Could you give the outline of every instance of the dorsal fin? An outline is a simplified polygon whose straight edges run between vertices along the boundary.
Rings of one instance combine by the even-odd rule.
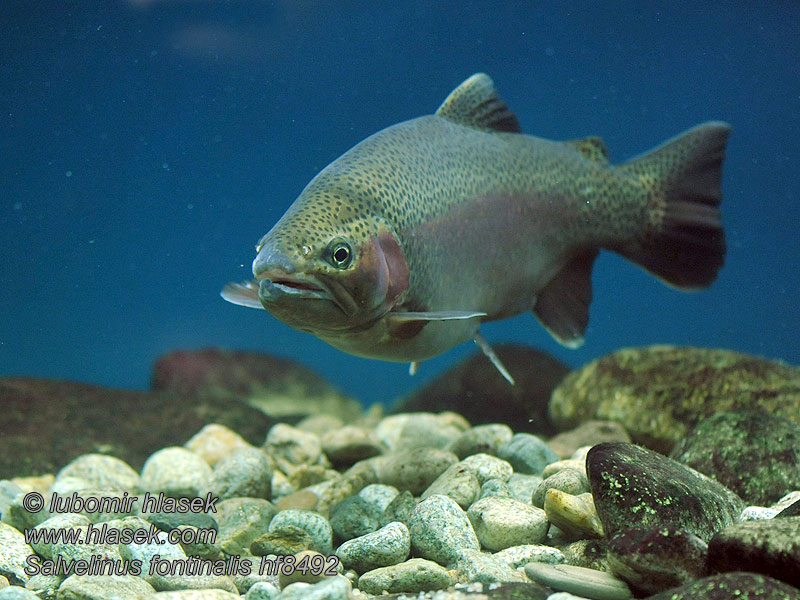
[[[574,148],[587,159],[602,164],[609,164],[610,162],[605,144],[602,138],[595,136],[565,141],[564,144]]]
[[[489,76],[483,73],[478,73],[471,76],[454,90],[450,94],[436,111],[436,115],[460,124],[479,129],[518,133],[522,133],[517,117],[499,97]]]

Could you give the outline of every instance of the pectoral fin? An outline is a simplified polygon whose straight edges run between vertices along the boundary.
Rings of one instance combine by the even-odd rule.
[[[259,299],[258,295],[259,285],[257,281],[253,280],[240,284],[236,283],[229,283],[224,286],[220,293],[221,297],[227,301],[237,305],[263,310],[264,308]]]
[[[460,320],[487,316],[487,313],[482,312],[460,311],[437,311],[433,312],[393,312],[388,315],[389,319],[396,322],[409,321],[435,321]]]
[[[515,385],[515,381],[492,348],[479,332],[476,333],[473,339],[475,342],[482,351],[489,359],[495,367],[500,373],[511,385]]]

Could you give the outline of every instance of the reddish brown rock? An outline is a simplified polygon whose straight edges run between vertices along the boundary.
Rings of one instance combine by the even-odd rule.
[[[481,352],[477,352],[441,375],[397,404],[392,411],[396,413],[421,411],[430,412],[454,411],[462,415],[473,425],[488,423],[505,423],[511,426],[515,432],[527,432],[545,435],[556,433],[548,418],[548,404],[552,391],[570,370],[568,366],[548,354],[525,346],[508,344],[495,347],[497,354],[517,383],[512,387]]]
[[[123,390],[67,381],[31,378],[0,378],[0,406],[3,414],[0,420],[0,478],[30,475],[57,471],[71,460],[84,453],[97,452],[117,456],[138,470],[153,451],[166,446],[181,445],[206,424],[215,422],[226,425],[254,444],[262,443],[270,422],[266,416],[245,404],[212,399],[182,398],[173,393]]]

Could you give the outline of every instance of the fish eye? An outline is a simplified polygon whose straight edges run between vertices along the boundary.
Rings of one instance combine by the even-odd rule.
[[[347,268],[352,260],[352,250],[350,246],[347,242],[340,240],[336,240],[330,245],[329,262],[335,267],[341,269]]]

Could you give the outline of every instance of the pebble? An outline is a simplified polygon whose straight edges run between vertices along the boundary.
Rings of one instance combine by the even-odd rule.
[[[755,572],[781,580],[796,587],[800,587],[800,516],[795,517],[777,518],[770,521],[753,521],[737,523],[716,533],[708,543],[708,565],[710,572],[745,571]]]
[[[525,572],[530,579],[559,591],[564,591],[594,600],[625,600],[633,598],[631,591],[623,581],[607,573],[590,569],[568,565],[555,565],[540,563],[529,563],[525,568]]]
[[[141,473],[141,488],[153,494],[164,493],[165,495],[177,497],[196,497],[206,492],[212,476],[212,470],[208,463],[199,456],[182,447],[168,447],[155,452],[146,460]]]
[[[435,495],[444,495],[450,497],[465,510],[477,498],[480,492],[480,484],[473,469],[463,463],[459,462],[450,466],[436,478],[420,496],[423,499]]]
[[[280,600],[349,600],[352,587],[351,582],[346,578],[342,576],[331,577],[314,584],[310,584],[299,582],[286,587],[279,596]]]
[[[278,583],[282,590],[292,584],[298,582],[313,584],[331,577],[328,573],[329,569],[329,563],[324,555],[314,550],[303,550],[291,556],[293,563],[289,563],[289,558],[286,559],[286,564],[291,564],[296,565],[290,570],[280,569],[278,575]]]
[[[251,447],[235,449],[217,462],[209,484],[209,489],[214,496],[222,500],[237,497],[248,497],[269,499],[271,495],[272,468],[266,455],[262,450]]]
[[[140,478],[138,473],[127,463],[115,457],[101,454],[86,454],[76,458],[61,469],[55,478],[74,477],[84,480],[91,489],[109,491],[136,491],[140,486]]]
[[[58,589],[58,598],[66,600],[107,600],[111,598],[115,600],[139,600],[144,596],[155,593],[155,589],[141,577],[130,575],[73,575],[66,578]]]
[[[212,423],[205,426],[187,441],[184,445],[187,449],[204,459],[211,467],[215,467],[218,462],[236,450],[251,448],[254,447],[237,433],[223,425]]]
[[[227,555],[240,555],[248,550],[253,541],[263,533],[267,531],[272,519],[277,514],[277,509],[267,500],[252,498],[234,498],[218,502],[216,518],[219,526],[217,544]]]
[[[535,475],[540,475],[547,464],[557,461],[559,458],[542,439],[532,434],[524,433],[515,433],[507,443],[500,448],[498,456],[511,464],[515,473]]]
[[[555,488],[550,488],[545,495],[544,510],[549,522],[556,526],[565,534],[579,539],[592,538],[604,538],[603,526],[598,516],[591,493],[584,493],[577,495],[573,495]]]
[[[412,494],[407,491],[403,491],[394,498],[386,508],[380,518],[380,524],[383,526],[394,521],[399,521],[408,525],[409,520],[415,509],[418,503]]]
[[[365,500],[370,507],[374,515],[378,517],[382,515],[391,502],[398,496],[399,490],[393,486],[382,484],[370,484],[363,488],[357,495]]]
[[[773,518],[779,514],[779,511],[771,508],[758,506],[749,506],[744,508],[739,517],[739,521],[764,520],[768,520]]]
[[[706,542],[717,531],[735,522],[745,505],[737,495],[720,484],[686,466],[653,451],[631,444],[616,442],[599,444],[591,449],[587,457],[587,470],[596,509],[606,535],[611,536],[630,527],[657,528],[663,526],[672,526],[688,531]]]
[[[508,479],[507,484],[512,497],[524,503],[530,503],[532,495],[537,486],[543,481],[542,477],[538,475],[531,475],[515,473]]]
[[[322,449],[330,462],[337,466],[348,466],[360,460],[385,453],[386,448],[372,431],[355,425],[348,425],[324,433],[321,437]]]
[[[545,539],[549,525],[544,511],[540,509],[511,498],[499,497],[487,497],[476,502],[469,507],[467,514],[477,536],[483,548],[491,551],[495,551],[524,544],[539,544]]]
[[[734,572],[710,576],[651,596],[646,600],[726,600],[730,599],[743,600],[800,600],[800,590],[774,579],[753,573]]]
[[[238,594],[238,591],[231,577],[224,575],[202,574],[181,574],[181,570],[185,570],[191,563],[187,563],[186,559],[163,559],[168,563],[159,568],[169,569],[169,573],[162,575],[159,570],[151,574],[143,572],[142,576],[156,591],[175,591],[192,589],[197,590],[203,590],[218,589]]]
[[[280,555],[286,555],[295,554],[301,551],[315,548],[315,542],[313,537],[303,528],[293,525],[284,525],[261,535],[254,540],[250,546],[250,551],[257,556],[266,556],[271,554]]]
[[[8,578],[10,583],[18,585],[23,584],[30,578],[24,571],[26,564],[26,559],[33,553],[33,549],[25,542],[24,534],[8,524],[0,522],[0,571],[4,576]]]
[[[369,571],[360,576],[358,581],[359,589],[365,593],[378,595],[384,592],[393,593],[414,593],[439,590],[448,587],[451,583],[450,573],[445,568],[433,561],[420,558],[414,558],[398,564]]]
[[[330,524],[327,519],[318,513],[310,511],[294,509],[279,511],[271,520],[268,531],[272,532],[279,528],[289,525],[293,525],[301,528],[308,532],[314,541],[314,549],[327,556],[332,554],[332,548],[333,532]]]
[[[89,526],[79,526],[71,529],[74,531],[80,531],[80,537],[81,541],[76,543],[71,542],[66,542],[62,539],[51,544],[50,554],[53,558],[60,556],[64,561],[77,560],[91,560],[93,556],[101,560],[107,559],[120,562],[121,558],[117,544],[107,544],[100,541],[86,541],[86,533]]]
[[[485,453],[478,453],[466,457],[459,463],[467,466],[474,471],[479,483],[482,485],[488,480],[493,479],[499,479],[503,481],[507,481],[513,473],[513,468],[507,461]]]
[[[537,486],[532,495],[531,502],[534,506],[544,508],[545,495],[549,489],[556,489],[567,493],[576,496],[590,491],[588,480],[584,472],[573,468],[564,468],[548,476]]]
[[[583,567],[601,571],[610,571],[606,560],[607,550],[607,543],[603,540],[579,540],[559,547],[565,557],[565,563],[569,565]]]
[[[455,567],[456,577],[459,581],[472,583],[476,582],[486,584],[501,582],[522,582],[526,581],[525,577],[520,573],[492,555],[473,549],[464,549],[459,554]]]
[[[463,459],[471,455],[483,453],[496,456],[502,446],[509,442],[513,435],[512,429],[506,424],[495,423],[475,426],[465,431],[449,444],[447,449]]]
[[[330,414],[318,413],[316,414],[311,414],[301,419],[295,426],[299,429],[313,433],[321,437],[326,433],[340,428],[344,426],[344,422],[340,417]]]
[[[417,447],[425,447],[443,449],[460,436],[470,426],[464,418],[454,413],[444,412],[439,414],[416,412],[388,416],[382,419],[373,430],[380,441],[391,450],[411,449]]]
[[[52,515],[34,529],[68,529],[83,526],[88,526],[91,521],[84,514],[68,513]],[[47,559],[52,559],[51,547],[50,543],[40,540],[31,544],[34,551],[41,556]]]
[[[65,578],[63,575],[45,575],[39,574],[31,577],[25,584],[25,589],[36,594],[37,598],[49,600],[56,598],[57,592],[59,587]]]
[[[267,582],[258,582],[249,588],[245,596],[245,600],[276,600],[280,594],[280,589],[271,583]]]
[[[14,586],[4,587],[0,586],[0,600],[40,600],[40,597],[34,593],[22,587]]]
[[[635,590],[643,594],[654,594],[686,583],[702,577],[706,572],[706,562],[707,544],[694,535],[673,527],[661,527],[656,529],[632,528],[612,536],[608,546],[607,561],[613,573],[625,581]]]
[[[565,469],[572,469],[581,473],[584,477],[586,476],[585,463],[585,452],[582,458],[572,458],[564,459],[548,464],[542,472],[542,477],[545,479]],[[587,453],[590,447],[582,447],[581,451],[585,448]]]
[[[140,560],[142,567],[142,573],[149,572],[151,562],[155,556],[159,556],[163,559],[187,559],[186,554],[180,544],[170,544],[166,533],[159,530],[156,534],[157,541],[139,544],[134,543],[126,544],[119,544],[117,548],[123,560]],[[150,524],[138,517],[106,523],[110,529],[148,529]]]
[[[432,496],[418,503],[409,519],[408,528],[411,534],[412,545],[421,557],[433,560],[444,565],[454,563],[457,559],[460,551],[465,548],[480,549],[478,539],[467,515],[453,500],[445,496]]]
[[[304,489],[281,497],[275,502],[275,506],[280,510],[295,509],[314,510],[320,498],[310,489]],[[275,489],[273,486],[273,493]],[[273,484],[274,486],[274,477]]]
[[[351,568],[360,573],[374,569],[399,563],[407,559],[410,550],[411,538],[407,526],[400,522],[393,522],[374,532],[344,542],[336,551],[336,555],[341,559],[342,565],[346,568]]]
[[[567,458],[573,455],[579,447],[592,446],[604,442],[631,442],[631,438],[621,424],[611,421],[589,420],[574,428],[556,435],[548,440],[548,444],[559,457]]]
[[[146,600],[241,600],[239,595],[222,589],[186,589],[184,590],[159,592],[146,597]]]
[[[298,466],[302,464],[317,464],[322,457],[322,448],[319,436],[314,433],[302,430],[284,423],[277,423],[268,432],[264,446],[264,450],[275,459],[282,471],[288,474],[292,466]]]
[[[436,448],[420,447],[407,450],[400,450],[385,456],[384,460],[378,465],[378,478],[381,483],[393,486],[400,490],[407,490],[416,496],[420,494],[443,472],[450,466],[459,461],[455,454]]]
[[[565,557],[563,552],[557,548],[549,546],[543,545],[526,544],[526,545],[513,546],[497,552],[493,555],[496,559],[503,562],[512,568],[516,568],[521,567],[530,562],[539,562],[551,564],[559,564],[565,562]]]
[[[360,496],[356,495],[348,498],[337,504],[331,509],[329,520],[336,542],[341,542],[362,536],[375,531],[380,527],[379,521],[371,505]]]
[[[492,496],[499,496],[512,497],[512,492],[507,482],[500,479],[488,479],[481,487],[479,499]]]

